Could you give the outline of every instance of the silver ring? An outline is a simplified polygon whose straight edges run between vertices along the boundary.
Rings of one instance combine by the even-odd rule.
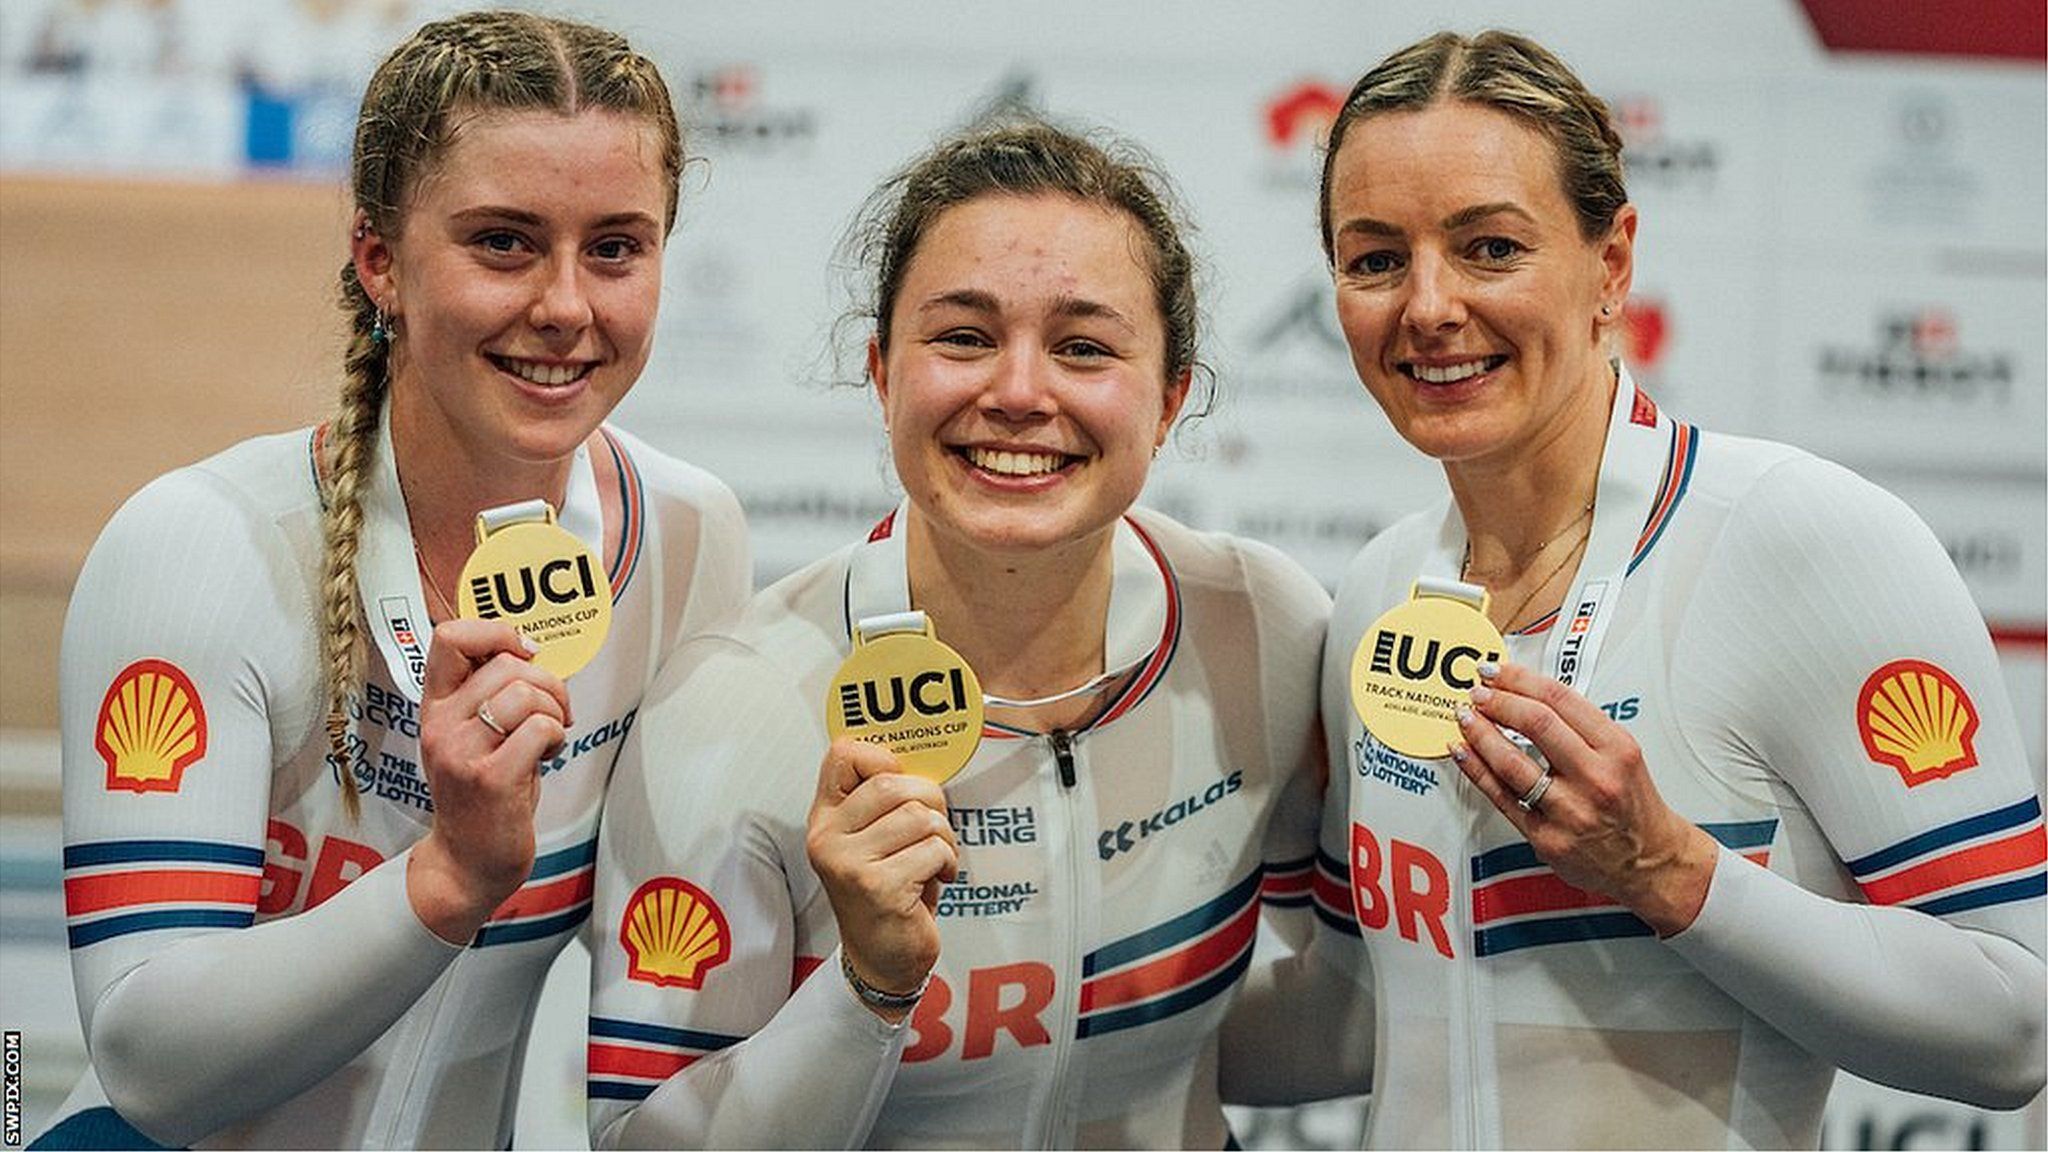
[[[476,715],[477,719],[501,738],[508,738],[509,732],[497,722],[491,712],[487,701],[479,705]]]
[[[1552,769],[1545,764],[1540,775],[1527,792],[1518,799],[1517,803],[1524,812],[1535,810],[1549,789],[1553,779]]]

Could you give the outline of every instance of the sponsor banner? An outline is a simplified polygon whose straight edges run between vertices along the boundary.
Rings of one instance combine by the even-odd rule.
[[[2039,96],[2039,71],[1920,63],[1890,67],[1836,67],[1784,84],[1771,108],[1779,123],[1776,196],[1781,238],[1826,244],[1831,255],[1849,254],[1839,244],[1967,248],[1980,272],[2007,265],[2040,279],[2042,204],[2048,197],[2048,112]]]
[[[1886,271],[1880,258],[1866,267],[1787,266],[1779,274],[1776,312],[1782,339],[1770,377],[1777,386],[1760,401],[1774,435],[1857,468],[2040,476],[2048,449],[2048,335],[2038,319],[2048,308],[2048,282],[2001,281],[1996,291],[1915,264],[1906,252],[1896,268]]]

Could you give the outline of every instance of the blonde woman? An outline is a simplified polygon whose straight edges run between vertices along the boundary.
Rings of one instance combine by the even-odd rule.
[[[647,364],[682,155],[672,101],[656,69],[617,36],[588,26],[494,11],[431,23],[397,48],[372,77],[357,127],[351,258],[341,277],[352,327],[340,411],[322,427],[252,440],[155,481],[123,506],[95,546],[75,592],[62,650],[65,878],[74,974],[92,1067],[41,1146],[508,1146],[524,1040],[543,973],[588,914],[591,857],[608,769],[659,657],[684,635],[745,596],[750,568],[738,506],[717,481],[602,424]],[[568,684],[530,660],[530,648],[505,623],[457,619],[453,597],[482,511],[539,498],[594,552],[616,603],[608,643]]]
[[[1322,185],[1322,227],[1342,326],[1360,379],[1396,432],[1443,467],[1451,498],[1397,524],[1364,548],[1340,587],[1325,659],[1336,878],[1349,893],[1329,914],[1362,938],[1379,1017],[1369,1141],[1398,1147],[1814,1147],[1835,1070],[1990,1107],[2019,1107],[2043,1087],[2044,896],[2042,811],[1984,623],[1939,543],[1900,501],[1844,469],[1784,445],[1699,431],[1638,389],[1609,347],[1630,288],[1637,227],[1608,110],[1555,55],[1524,36],[1433,35],[1392,55],[1358,81],[1333,125]],[[1419,576],[1456,588],[1505,634],[1504,659],[1454,671],[1478,679],[1448,757],[1418,760],[1380,744],[1351,708],[1352,654],[1376,618],[1405,599]]]

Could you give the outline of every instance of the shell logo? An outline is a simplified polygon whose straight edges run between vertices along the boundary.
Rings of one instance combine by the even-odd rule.
[[[634,892],[621,922],[619,939],[629,957],[628,978],[658,985],[699,989],[707,972],[729,959],[731,951],[730,933],[725,916],[708,894],[689,882],[663,876],[649,881]]]
[[[1861,689],[1857,712],[1858,727],[1866,752],[1876,762],[1894,766],[1908,787],[1961,772],[1978,764],[1973,743],[1979,720],[1974,704],[1959,683],[1942,668],[1922,660],[1904,659],[1889,662],[1872,673]]]
[[[142,792],[177,792],[180,787],[184,769],[204,756],[207,742],[207,722],[199,693],[188,676],[179,667],[160,659],[141,659],[118,673],[103,699],[95,726],[95,747],[107,766],[106,789]]]

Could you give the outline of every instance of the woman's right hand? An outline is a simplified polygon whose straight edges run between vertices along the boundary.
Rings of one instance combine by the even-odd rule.
[[[412,906],[423,924],[450,943],[466,944],[496,908],[528,879],[535,856],[534,816],[540,793],[539,762],[562,744],[571,719],[568,690],[559,677],[533,663],[525,640],[507,624],[458,618],[436,626],[426,666],[420,716],[420,756],[433,803],[432,828],[412,849],[407,879]]]
[[[830,746],[821,764],[817,793],[808,818],[807,851],[835,912],[845,961],[862,981],[885,992],[907,992],[919,988],[937,961],[940,943],[935,913],[940,888],[958,873],[957,845],[942,790],[936,782],[902,772],[892,752],[872,744],[841,737]],[[894,1022],[906,1013],[875,1008],[877,1014]]]

